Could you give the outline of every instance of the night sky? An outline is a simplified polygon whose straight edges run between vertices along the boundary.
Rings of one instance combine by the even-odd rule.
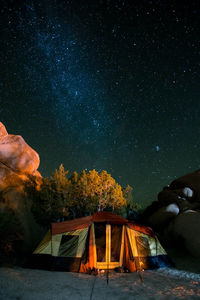
[[[0,28],[0,120],[4,123],[9,133],[22,135],[27,143],[39,153],[41,161],[39,170],[44,177],[49,176],[62,162],[67,170],[79,172],[84,169],[106,170],[123,186],[130,184],[134,190],[134,200],[145,206],[155,200],[159,191],[175,178],[200,168],[200,151],[199,46],[199,1],[184,1],[145,0],[136,1],[56,0],[20,1],[2,0],[1,5]]]

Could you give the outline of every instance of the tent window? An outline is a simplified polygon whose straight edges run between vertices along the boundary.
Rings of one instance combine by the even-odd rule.
[[[122,237],[122,226],[116,225],[111,225],[111,262],[116,262],[120,261],[121,241]]]
[[[59,250],[58,256],[71,257],[76,256],[76,252],[77,252],[79,236],[77,235],[63,235],[61,241],[60,245]]]
[[[137,235],[136,240],[138,251],[139,256],[147,256],[151,255],[150,250],[148,238],[143,236],[138,236]]]
[[[100,262],[105,262],[106,260],[106,224],[100,224],[96,223],[95,226],[95,238],[96,242],[97,256],[97,261]]]

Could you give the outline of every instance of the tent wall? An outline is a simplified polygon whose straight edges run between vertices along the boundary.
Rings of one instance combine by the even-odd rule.
[[[128,235],[127,230],[127,228],[125,228],[124,237],[124,251],[123,262],[123,266],[127,268],[130,272],[134,272],[137,271],[136,265],[135,262],[135,258],[134,258],[132,249]]]
[[[61,238],[59,246],[58,251],[59,252],[55,253],[55,256],[64,257],[77,257],[81,258],[83,254],[83,252],[85,248],[85,244],[88,232],[88,228],[84,228],[86,229],[78,230],[61,234]],[[63,241],[65,237],[71,237],[71,239],[69,240],[67,240],[67,242],[62,244],[62,239]],[[53,241],[55,236],[53,236],[52,242]]]
[[[68,257],[82,257],[82,256],[84,249],[87,235],[88,231],[88,227],[83,229],[75,230],[70,232],[66,232],[61,234],[51,235],[50,229],[47,233],[44,238],[33,253],[36,254],[49,254],[53,256]],[[69,236],[74,237],[65,244],[61,245],[62,238],[66,236]],[[74,241],[77,236],[77,243],[74,243]],[[62,245],[62,250],[61,248]]]
[[[92,224],[89,229],[88,236],[85,247],[85,251],[81,261],[80,268],[79,272],[83,273],[87,273],[88,270],[93,270],[91,269],[96,268],[96,250],[95,237],[94,228],[94,224]],[[88,246],[87,244],[88,242]]]
[[[83,254],[85,249],[86,241],[88,234],[88,228],[85,228],[67,232],[61,234],[51,235],[50,229],[47,233],[44,238],[38,246],[34,252],[34,254],[31,259],[31,263],[30,266],[37,268],[55,270],[64,271],[79,272]],[[65,244],[65,238],[67,241]],[[66,239],[66,238],[70,238],[71,239]]]
[[[51,233],[49,229],[48,231],[43,239],[34,251],[33,254],[47,254],[51,255]]]
[[[131,229],[127,227],[126,229],[127,231],[127,236],[130,244],[129,249],[129,261],[130,267],[126,264],[128,269],[134,269],[138,270],[147,269],[152,269],[160,267],[168,266],[172,265],[167,255],[167,254],[161,245],[156,236],[150,236],[141,232],[136,231],[138,230]],[[133,266],[132,261],[134,261],[134,265]],[[131,252],[130,250],[131,247]]]

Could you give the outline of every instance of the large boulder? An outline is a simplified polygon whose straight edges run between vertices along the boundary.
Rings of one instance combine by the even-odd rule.
[[[28,174],[32,175],[41,176],[37,170],[39,166],[40,162],[39,156],[37,152],[30,147],[24,140],[21,136],[17,135],[12,135],[8,134],[6,130],[4,125],[0,122],[0,187],[13,173],[19,175],[28,175]]]
[[[184,248],[193,256],[196,257],[200,257],[200,237],[199,239],[200,233],[200,212],[198,212],[189,210],[179,215],[177,215],[177,216],[169,226],[168,230],[168,234],[169,236],[173,236],[173,241],[179,241]]]
[[[0,139],[8,135],[7,131],[4,125],[0,122]]]
[[[200,169],[194,172],[183,176],[175,180],[168,186],[163,188],[163,189],[158,195],[158,200],[153,202],[145,211],[143,215],[143,220],[157,232],[166,244],[166,246],[183,247],[193,256],[200,256],[200,241],[198,237],[200,233]]]
[[[36,182],[39,188],[42,178],[37,169],[38,169],[40,162],[38,153],[29,146],[20,135],[12,135],[8,133],[4,125],[0,121],[0,213],[6,213],[9,208],[17,217],[23,229],[24,234],[23,241],[23,246],[24,250],[29,250],[34,247],[37,239],[40,235],[41,229],[35,221],[31,211],[31,205],[30,200],[27,199],[25,194],[24,187],[30,180]]]
[[[12,194],[18,192],[20,194],[23,192],[24,182],[30,180],[30,177],[38,181],[41,177],[40,173],[37,170],[40,163],[40,159],[38,153],[29,146],[24,140],[21,136],[8,134],[6,129],[4,125],[0,121],[0,191],[1,193],[7,201],[4,201],[7,205],[13,207],[15,202],[15,209],[18,201],[17,202],[18,197],[13,197]],[[11,194],[10,200],[8,194]]]

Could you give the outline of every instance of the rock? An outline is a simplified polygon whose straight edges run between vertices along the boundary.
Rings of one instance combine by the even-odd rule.
[[[200,171],[198,170],[194,172],[183,176],[175,180],[168,186],[164,188],[158,195],[158,201],[154,201],[145,211],[143,215],[143,220],[159,234],[166,246],[182,247],[186,249],[191,255],[200,257],[200,241],[199,237],[200,231]]]
[[[3,136],[0,140],[0,163],[13,171],[17,173],[26,173],[34,175],[39,166],[40,160],[39,161],[39,156],[36,151],[35,151],[28,145],[27,144],[21,136],[17,135],[5,135],[7,136]]]
[[[183,191],[186,187],[193,191],[192,192],[192,193],[190,197],[189,197],[192,202],[196,201],[200,201],[200,170],[196,170],[195,172],[187,174],[178,178],[172,182],[169,186],[170,189],[173,190],[182,189]]]
[[[195,257],[200,257],[200,238],[199,240],[200,232],[200,212],[197,212],[189,210],[179,215],[175,218],[171,227],[170,233],[173,235],[173,239],[182,241],[183,245],[190,254]]]
[[[0,124],[0,139],[8,135],[7,131],[5,127],[2,123],[1,121]]]
[[[20,135],[12,135],[8,134],[6,130],[4,125],[0,122],[1,128],[0,132],[1,136],[0,141],[0,190],[5,188],[11,185],[18,186],[20,180],[28,180],[28,175],[32,175],[34,176],[41,177],[40,173],[37,170],[39,166],[40,162],[38,153],[29,146]]]
[[[149,224],[157,231],[161,231],[163,227],[163,226],[167,226],[165,225],[176,216],[178,215],[179,211],[179,209],[177,205],[175,204],[170,204],[170,205],[163,207],[158,210],[149,216],[148,221]]]
[[[37,170],[39,166],[40,162],[38,153],[29,146],[20,135],[14,135],[8,134],[6,129],[4,125],[0,122],[0,190],[5,188],[14,184],[15,186],[21,185],[21,181],[27,180],[28,176],[37,176],[41,177],[40,173]]]
[[[10,209],[16,214],[23,228],[24,234],[24,242],[23,246],[24,250],[30,250],[33,244],[35,248],[35,238],[36,240],[39,232],[39,239],[40,237],[40,231],[43,232],[39,226],[35,221],[31,211],[31,204],[25,196],[24,187],[26,181],[33,180],[40,186],[42,178],[38,170],[40,159],[38,153],[29,146],[20,135],[12,135],[8,133],[4,125],[0,121],[0,211],[3,212]]]

